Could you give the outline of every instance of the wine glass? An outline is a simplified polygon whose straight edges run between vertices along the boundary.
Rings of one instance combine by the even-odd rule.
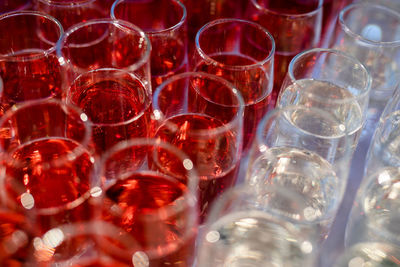
[[[267,114],[261,122],[257,130],[257,136],[249,155],[249,162],[245,181],[256,190],[267,186],[278,185],[294,191],[305,199],[307,207],[304,212],[304,216],[291,216],[297,220],[296,224],[302,225],[305,223],[314,225],[313,229],[319,236],[321,241],[327,238],[331,225],[340,205],[346,186],[351,154],[346,127],[330,113],[314,107],[298,106],[288,106],[281,109],[276,109]]]
[[[243,123],[243,100],[237,89],[231,84],[222,78],[207,73],[195,72],[189,72],[176,75],[167,80],[157,88],[153,97],[153,117],[155,125],[155,138],[175,145],[187,154],[192,161],[199,174],[199,196],[200,218],[204,219],[211,203],[223,191],[235,184],[241,156]]]
[[[217,267],[228,266],[289,266],[313,266],[317,249],[313,235],[298,228],[292,224],[289,218],[281,215],[278,210],[284,206],[292,212],[298,211],[300,215],[306,206],[305,200],[295,193],[280,186],[272,185],[258,188],[257,194],[252,187],[244,186],[236,187],[224,192],[218,200],[214,203],[199,242],[198,257],[198,267],[213,266]]]
[[[137,241],[140,247],[140,258],[150,265],[137,265],[141,266],[191,266],[194,259],[194,249],[197,230],[197,197],[198,178],[192,161],[182,151],[168,143],[155,139],[136,138],[118,144],[107,152],[99,163],[100,175],[102,182],[103,195],[101,204],[102,210],[102,219],[123,229]]]
[[[63,29],[60,23],[52,17],[46,14],[33,11],[18,11],[4,14],[0,16],[0,35],[2,39],[0,43],[0,75],[3,81],[3,98],[1,104],[2,113],[17,103],[29,100],[43,98],[61,98],[62,82],[61,68],[55,55],[56,43],[63,34]]]
[[[57,100],[35,100],[26,102],[5,113],[0,122],[0,128],[2,133],[0,137],[0,150],[2,155],[1,170],[1,192],[2,202],[8,207],[23,213],[34,227],[37,233],[41,234],[58,225],[71,222],[82,221],[90,219],[93,211],[90,202],[92,193],[96,185],[93,175],[94,167],[94,161],[90,139],[91,133],[91,125],[85,113],[74,107]]]
[[[272,35],[276,44],[274,67],[274,84],[272,92],[272,102],[274,106],[280,90],[290,62],[293,57],[302,51],[316,47],[320,43],[321,32],[323,0],[287,0],[283,1],[267,0],[250,0],[247,8],[245,18],[258,23],[267,29]]]
[[[309,107],[316,107],[324,110],[332,114],[344,125],[346,125],[350,135],[351,141],[350,145],[354,151],[358,143],[366,118],[370,89],[371,91],[371,78],[365,67],[356,59],[351,56],[337,50],[316,48],[309,50],[303,52],[294,57],[289,66],[288,73],[283,83],[282,88],[278,97],[277,107],[283,107],[293,105],[303,105]]]
[[[93,19],[105,18],[109,16],[108,10],[103,7],[101,2],[106,2],[106,0],[67,0],[69,1],[61,0],[34,0],[34,9],[48,14],[56,18],[61,23],[65,30],[67,30],[78,23]]]
[[[76,78],[67,91],[66,101],[81,108],[92,122],[93,131],[91,131],[97,154],[100,155],[117,143],[121,141],[137,137],[150,137],[151,133],[151,92],[148,91],[143,81],[134,74],[123,70],[108,68],[100,68],[80,75]]]
[[[65,73],[65,80],[64,89],[66,92],[73,82],[78,76],[87,72],[101,68],[110,68],[119,69],[130,72],[138,78],[146,89],[151,93],[150,72],[150,56],[151,46],[149,40],[143,31],[134,25],[125,21],[109,19],[95,19],[80,23],[69,29],[57,44],[57,52],[58,60],[63,68]]]
[[[210,73],[221,77],[229,81],[239,90],[245,101],[243,151],[246,153],[252,142],[257,125],[265,113],[272,109],[271,98],[271,93],[273,81],[273,68],[275,45],[273,38],[264,28],[257,24],[252,22],[238,19],[220,19],[208,23],[201,28],[197,34],[196,39],[196,49],[194,53],[193,65],[193,70]]]
[[[166,79],[172,75],[187,71],[187,14],[185,6],[179,0],[152,0],[148,1],[132,0],[116,0],[111,10],[111,17],[114,18],[128,21],[136,25],[145,31],[149,38],[152,46],[151,61],[151,65],[152,83],[153,89],[160,85]]]

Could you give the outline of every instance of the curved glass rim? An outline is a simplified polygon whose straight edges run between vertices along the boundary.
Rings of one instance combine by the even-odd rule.
[[[7,19],[11,17],[22,16],[33,16],[42,17],[46,18],[47,21],[51,21],[59,30],[59,36],[57,42],[55,43],[45,42],[48,44],[52,45],[51,47],[46,50],[42,50],[44,51],[43,53],[26,56],[20,57],[22,56],[4,55],[0,54],[1,57],[6,57],[8,61],[16,62],[28,60],[32,60],[39,59],[43,57],[56,51],[57,43],[60,42],[64,34],[64,30],[60,22],[55,18],[48,14],[43,12],[37,11],[21,10],[23,11],[17,11],[6,13],[0,15],[0,24],[2,20]]]
[[[357,100],[367,97],[371,90],[372,82],[372,77],[367,69],[359,60],[352,56],[348,54],[338,50],[326,48],[314,48],[301,52],[294,57],[291,61],[288,68],[288,74],[291,80],[292,84],[296,84],[300,87],[303,87],[296,82],[303,79],[297,79],[294,75],[294,71],[295,65],[302,57],[317,53],[318,54],[332,54],[336,56],[344,58],[348,61],[359,66],[362,72],[364,72],[366,80],[364,83],[366,85],[362,89],[362,93],[358,95],[353,95],[353,97],[344,99],[330,99],[328,100],[334,103],[346,103],[350,101]],[[313,95],[313,98],[323,101],[326,101],[327,99],[318,95]],[[318,80],[318,78],[314,80]]]
[[[145,32],[146,34],[151,35],[156,35],[174,31],[175,30],[181,28],[184,23],[186,22],[187,16],[187,10],[184,4],[178,0],[171,0],[171,2],[175,4],[181,8],[182,10],[182,16],[178,22],[174,25],[170,27],[160,30],[152,31],[154,30],[146,31]],[[113,4],[111,8],[111,18],[115,19],[119,19],[115,17],[115,10],[119,4],[120,4],[126,1],[127,0],[116,0]]]
[[[149,39],[145,32],[135,25],[131,23],[126,21],[109,18],[102,18],[100,19],[93,19],[73,25],[64,34],[61,39],[57,42],[56,49],[58,59],[60,63],[64,62],[65,65],[67,61],[66,61],[63,54],[62,49],[67,42],[69,37],[76,32],[89,26],[103,24],[112,25],[117,28],[123,28],[131,32],[135,32],[139,34],[145,41],[145,48],[142,57],[138,60],[125,68],[123,69],[129,69],[129,71],[133,71],[138,69],[144,65],[150,60],[151,48],[151,44]],[[87,70],[77,67],[82,72],[87,72]]]
[[[344,16],[350,12],[354,9],[373,8],[377,10],[383,11],[397,18],[400,24],[400,13],[397,12],[387,7],[375,4],[369,3],[354,3],[347,6],[341,10],[339,14],[338,21],[344,32],[349,35],[356,39],[361,41],[369,45],[386,47],[387,46],[400,46],[400,39],[395,41],[385,42],[382,41],[380,42],[373,41],[365,38],[361,35],[352,31],[346,24]]]
[[[275,15],[288,17],[293,18],[297,18],[308,17],[312,16],[321,11],[322,13],[323,1],[325,0],[318,0],[318,6],[313,10],[312,11],[300,14],[280,13],[266,8],[262,6],[257,3],[257,0],[251,0],[251,2],[257,9],[258,10],[264,13],[270,13]]]
[[[134,80],[136,80],[142,85],[142,89],[145,91],[146,95],[148,101],[145,101],[145,105],[141,111],[135,116],[129,119],[120,122],[112,123],[98,123],[91,121],[92,125],[99,126],[110,127],[117,126],[121,126],[129,124],[137,120],[143,116],[148,108],[151,106],[151,99],[152,101],[151,93],[149,93],[147,89],[148,87],[142,82],[140,78],[135,75],[134,73],[127,71],[123,69],[109,68],[98,68],[100,69],[95,69],[81,74],[77,77],[74,80],[69,87],[70,88],[75,85],[78,80],[84,77],[93,73],[100,72],[107,72],[120,73],[128,75]],[[67,89],[66,103],[71,104],[77,106],[76,104],[71,101],[71,90]],[[109,77],[112,78],[112,76]]]
[[[195,49],[202,59],[206,62],[216,63],[215,65],[221,66],[226,69],[235,70],[247,70],[261,67],[268,62],[274,61],[273,60],[275,52],[275,41],[271,33],[266,29],[257,23],[250,21],[241,19],[229,18],[223,19],[217,19],[207,23],[199,29],[196,35],[195,40]],[[237,23],[245,25],[250,25],[255,28],[259,31],[264,33],[271,44],[271,49],[268,55],[264,59],[253,64],[247,65],[228,65],[217,61],[212,58],[205,53],[201,47],[200,42],[200,36],[202,33],[210,28],[224,23]]]
[[[70,1],[68,2],[53,0],[36,0],[47,5],[58,6],[67,7],[71,7],[71,8],[75,7],[79,5],[85,4],[89,4],[96,1],[97,0],[73,0],[73,2]],[[104,0],[99,0],[102,1]]]
[[[187,72],[175,75],[166,80],[160,85],[159,85],[154,93],[152,102],[153,108],[153,116],[156,121],[164,120],[166,119],[158,104],[158,100],[159,96],[165,87],[166,88],[169,84],[176,82],[176,81],[193,77],[197,77],[201,79],[205,79],[212,80],[221,84],[224,86],[232,89],[232,94],[237,97],[238,105],[232,106],[238,108],[236,114],[229,123],[223,124],[222,126],[208,130],[199,130],[193,131],[194,135],[205,135],[207,136],[220,134],[225,132],[229,129],[233,129],[237,125],[242,123],[241,120],[243,117],[245,104],[243,99],[240,93],[236,88],[236,87],[226,80],[218,76],[211,74],[203,72]],[[210,102],[214,102],[207,98],[203,96],[203,98]],[[201,97],[203,95],[199,92],[198,92]]]

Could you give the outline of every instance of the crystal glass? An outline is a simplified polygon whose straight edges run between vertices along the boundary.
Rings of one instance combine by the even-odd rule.
[[[2,134],[0,138],[0,148],[2,156],[1,169],[1,192],[2,202],[11,209],[17,210],[24,214],[37,233],[41,234],[58,225],[66,223],[87,220],[91,218],[92,210],[90,202],[92,189],[95,185],[93,178],[94,170],[94,161],[90,139],[91,133],[91,126],[86,115],[77,108],[55,100],[36,100],[27,102],[7,112],[0,121],[0,127]]]
[[[199,203],[201,220],[204,219],[211,203],[220,193],[235,184],[241,157],[244,103],[239,91],[231,84],[220,77],[205,73],[198,72],[196,73],[190,72],[173,76],[158,87],[153,97],[153,117],[155,124],[155,138],[173,144],[188,154],[199,174]]]
[[[303,216],[291,216],[297,220],[296,224],[302,225],[305,223],[314,225],[313,229],[318,234],[321,241],[327,237],[331,225],[340,205],[346,186],[351,154],[346,127],[332,115],[324,110],[300,105],[301,106],[290,106],[274,110],[267,114],[261,122],[257,130],[257,135],[249,154],[249,162],[246,177],[246,183],[255,188],[273,185],[282,186],[295,192],[306,199],[308,207],[305,211]]]
[[[57,98],[61,97],[62,85],[62,78],[61,69],[55,53],[56,47],[56,42],[60,39],[63,34],[63,29],[60,23],[52,17],[46,14],[33,11],[19,11],[4,14],[0,16],[0,34],[1,38],[0,47],[0,76],[3,81],[3,98],[1,104],[1,114],[12,106],[17,103],[29,100],[43,98]]]
[[[184,267],[193,265],[195,241],[197,232],[198,213],[197,208],[197,197],[198,178],[192,161],[182,151],[168,143],[155,139],[148,139],[138,138],[123,142],[110,149],[104,156],[99,166],[103,192],[101,207],[102,211],[102,219],[123,229],[138,242],[140,250],[140,258],[149,264],[137,266],[175,266]]]
[[[234,188],[223,193],[213,206],[199,242],[198,257],[198,267],[213,266],[217,267],[228,266],[236,267],[243,266],[263,266],[267,267],[278,266],[312,266],[315,258],[317,247],[310,233],[301,230],[292,224],[288,218],[278,211],[284,206],[292,211],[296,210],[300,212],[304,209],[306,204],[303,198],[298,198],[297,194],[284,188],[273,185],[259,188],[257,194],[252,188],[244,186]]]
[[[320,49],[318,48],[305,51],[294,57],[289,66],[288,73],[283,83],[277,102],[277,107],[283,107],[293,105],[300,105],[322,109],[336,117],[344,126],[345,124],[350,135],[351,141],[350,145],[354,152],[362,130],[366,120],[369,96],[371,85],[371,78],[365,67],[356,59],[351,56],[336,50],[328,49]]]
[[[145,31],[150,40],[152,46],[151,61],[152,87],[154,89],[166,79],[172,75],[187,71],[188,64],[187,59],[187,15],[185,6],[179,0],[152,0],[148,1],[134,0],[118,0],[114,2],[110,17],[131,22]]]
[[[271,101],[271,93],[273,81],[273,68],[275,44],[273,39],[269,32],[259,25],[253,22],[237,19],[220,19],[208,23],[199,30],[196,37],[196,49],[194,53],[193,68],[196,71],[201,71],[213,74],[221,77],[229,81],[239,90],[245,101],[244,128],[244,139],[243,151],[247,151],[253,139],[255,130],[259,122],[265,113],[273,108]]]

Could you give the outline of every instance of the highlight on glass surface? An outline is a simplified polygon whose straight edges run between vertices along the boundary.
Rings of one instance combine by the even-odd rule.
[[[55,53],[56,47],[56,43],[61,37],[63,33],[63,29],[60,23],[52,17],[46,14],[33,11],[18,11],[0,15],[0,77],[2,78],[4,87],[1,105],[2,113],[15,104],[21,102],[34,99],[61,97],[62,73]]]
[[[365,67],[355,58],[337,50],[316,48],[309,50],[303,52],[294,57],[289,66],[288,73],[283,83],[277,102],[277,107],[283,107],[291,105],[301,105],[309,107],[316,107],[330,113],[336,117],[342,124],[347,126],[351,138],[349,144],[355,150],[364,125],[366,120],[369,96],[371,88],[371,77]],[[325,131],[324,135],[330,134]]]
[[[272,185],[282,186],[297,193],[305,199],[310,208],[306,209],[309,213],[302,216],[295,216],[297,225],[314,224],[314,231],[318,232],[321,241],[327,237],[332,223],[344,195],[351,158],[348,136],[345,126],[333,116],[324,110],[302,106],[289,106],[274,110],[267,114],[258,127],[256,139],[249,153],[249,160],[245,182],[256,189]]]
[[[153,97],[153,117],[155,124],[155,138],[176,146],[187,154],[193,163],[199,174],[199,203],[201,220],[204,219],[211,203],[220,193],[235,184],[241,157],[244,103],[240,94],[231,83],[217,76],[206,73],[196,72],[198,73],[188,72],[171,77],[158,87]]]
[[[34,9],[48,14],[56,18],[61,23],[65,30],[67,30],[76,24],[87,21],[91,19],[96,19],[109,17],[109,9],[106,9],[103,2],[107,2],[109,0],[34,0]]]
[[[400,66],[399,62],[400,44],[400,14],[393,9],[369,3],[356,3],[346,7],[340,12],[338,21],[334,35],[330,43],[330,47],[343,51],[357,58],[368,70],[372,78],[372,85],[366,128],[366,133],[369,138],[371,137],[381,114],[388,100],[393,93],[396,86],[400,81]]]
[[[105,154],[99,165],[103,191],[102,198],[102,220],[109,222],[123,229],[137,241],[141,252],[136,255],[147,264],[137,266],[179,266],[184,267],[193,265],[195,255],[194,250],[197,231],[198,212],[197,207],[197,197],[198,177],[192,161],[182,151],[170,144],[156,139],[137,138],[119,143]]]
[[[119,69],[130,72],[140,79],[146,90],[151,91],[150,74],[150,56],[151,46],[148,38],[143,31],[136,26],[128,22],[119,20],[107,19],[96,19],[75,25],[74,27],[67,31],[57,45],[57,54],[59,62],[65,71],[66,81],[64,88],[66,90],[78,76],[92,70],[103,68],[112,68]]]
[[[134,74],[126,71],[110,68],[103,68],[90,71],[85,73],[76,78],[67,91],[66,101],[75,105],[81,108],[92,122],[93,131],[92,132],[93,141],[95,145],[97,154],[100,155],[117,143],[121,141],[137,137],[150,137],[151,133],[151,123],[150,119],[151,111],[151,92],[146,88],[145,83]]]
[[[90,201],[91,194],[96,186],[93,175],[94,165],[90,140],[91,132],[91,126],[86,115],[75,107],[56,100],[34,100],[22,104],[6,113],[0,121],[0,128],[2,132],[0,139],[0,149],[2,156],[2,167],[1,192],[2,202],[9,208],[23,213],[33,226],[37,233],[42,234],[53,227],[64,223],[82,221],[90,219],[92,212]]]
[[[356,199],[349,217],[346,232],[345,245],[349,247],[359,242],[390,242],[400,247],[400,232],[398,225],[400,218],[400,187],[399,183],[400,175],[400,169],[397,167],[384,167],[376,170],[376,172],[369,176],[366,176],[358,191]]]
[[[303,216],[293,212],[307,212],[305,199],[289,189],[278,186],[271,185],[260,188],[257,193],[253,188],[245,186],[236,187],[224,192],[214,204],[211,210],[206,224],[199,239],[198,262],[199,267],[213,266],[217,267],[228,266],[236,267],[243,266],[263,266],[267,267],[278,266],[314,266],[318,248],[313,235],[295,226],[290,220],[288,214],[283,215],[281,208],[283,208],[292,215]]]
[[[111,266],[115,267],[146,266],[138,264],[137,258],[137,254],[140,254],[139,247],[135,239],[123,230],[106,222],[94,220],[82,223],[65,224],[51,229],[42,235],[33,239],[32,246],[30,253],[31,257],[25,264],[28,266],[60,266],[83,267],[91,267],[89,266],[104,267]]]
[[[257,125],[265,113],[273,108],[271,100],[271,92],[273,84],[273,68],[275,45],[274,41],[270,33],[258,24],[248,21],[237,19],[220,19],[208,23],[199,30],[196,37],[196,51],[194,52],[193,67],[194,71],[200,71],[210,73],[221,77],[229,81],[239,90],[245,101],[243,150],[246,152],[251,144]]]
[[[185,6],[179,0],[152,0],[148,1],[134,0],[116,0],[111,10],[111,17],[131,22],[145,31],[150,40],[152,48],[151,61],[152,87],[154,89],[170,76],[187,71],[188,66],[187,57],[187,14]]]
[[[293,57],[304,50],[316,47],[319,43],[321,34],[322,14],[322,8],[323,0],[288,0],[284,1],[268,0],[250,0],[245,17],[250,20],[258,23],[267,29],[272,35],[276,44],[274,67],[274,85],[272,95],[272,101],[274,105],[281,86],[287,72],[288,66]]]
[[[357,267],[361,266],[376,267],[381,267],[400,266],[400,248],[392,244],[383,242],[382,243],[376,242],[366,242],[364,243],[359,243],[346,250],[343,254],[337,261],[334,265],[334,267]]]

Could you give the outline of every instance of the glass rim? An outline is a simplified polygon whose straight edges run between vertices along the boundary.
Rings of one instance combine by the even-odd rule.
[[[304,13],[300,14],[280,13],[269,9],[262,6],[258,4],[257,0],[251,0],[251,2],[256,8],[258,10],[264,13],[270,13],[279,16],[283,16],[293,18],[309,17],[314,15],[321,11],[322,13],[323,1],[324,0],[318,0],[318,5],[314,10]]]
[[[241,19],[231,18],[224,18],[222,19],[217,19],[209,22],[204,25],[200,28],[196,34],[195,41],[195,48],[200,57],[206,62],[210,62],[229,70],[247,70],[261,67],[265,64],[269,62],[273,61],[276,47],[274,38],[270,32],[265,28],[259,24],[251,21]],[[223,24],[224,23],[236,23],[244,25],[249,25],[254,28],[257,28],[257,30],[264,33],[266,37],[271,43],[271,48],[268,55],[262,60],[257,60],[257,62],[249,65],[228,65],[215,60],[215,59],[211,58],[208,54],[204,52],[200,45],[200,35],[205,31],[209,29],[214,26]]]
[[[83,73],[76,77],[69,87],[67,91],[66,98],[66,103],[77,106],[78,105],[71,100],[71,92],[70,88],[75,85],[78,79],[84,78],[88,75],[99,72],[107,72],[122,73],[130,76],[134,80],[138,81],[142,85],[141,89],[146,92],[145,93],[148,101],[145,101],[143,109],[135,116],[126,120],[120,122],[112,123],[106,123],[98,122],[98,123],[91,121],[91,124],[95,126],[105,127],[122,126],[129,124],[139,119],[145,115],[146,111],[151,105],[152,98],[150,93],[148,92],[147,88],[142,80],[133,73],[123,69],[109,68],[100,68],[98,69],[90,70],[90,71]],[[109,78],[113,78],[110,75]]]
[[[347,14],[354,10],[366,8],[373,8],[377,10],[383,11],[397,18],[400,24],[400,13],[388,7],[376,4],[370,3],[352,3],[341,10],[338,17],[338,22],[345,33],[358,40],[372,46],[379,47],[389,47],[400,46],[400,39],[393,41],[386,42],[384,41],[377,42],[366,38],[359,34],[354,32],[346,25],[345,16]]]
[[[32,60],[39,59],[55,52],[57,48],[57,44],[62,38],[64,34],[64,30],[61,24],[57,19],[50,15],[46,13],[38,11],[24,10],[15,11],[6,13],[0,15],[0,24],[4,20],[12,17],[23,16],[31,16],[44,17],[48,21],[52,22],[59,30],[59,37],[55,43],[42,41],[52,46],[42,52],[44,53],[36,53],[32,55],[26,56],[22,56],[8,55],[0,54],[0,57],[6,58],[7,61],[18,62],[27,60]]]
[[[138,69],[143,66],[150,60],[151,48],[151,43],[148,37],[145,32],[135,25],[127,21],[122,20],[118,20],[110,18],[102,18],[98,19],[93,19],[78,23],[70,27],[63,35],[61,39],[57,42],[56,49],[57,56],[59,61],[61,65],[68,64],[64,56],[62,50],[67,42],[69,37],[78,31],[94,25],[101,25],[105,24],[108,25],[112,25],[120,30],[123,28],[131,33],[134,32],[138,34],[142,38],[145,40],[145,48],[142,52],[143,55],[137,61],[126,67],[123,69],[129,69],[129,71],[139,70]],[[76,67],[82,72],[87,72],[87,70],[80,67]]]
[[[53,6],[57,6],[68,7],[73,8],[79,5],[86,4],[87,4],[97,1],[95,0],[74,0],[74,2],[66,2],[54,0],[36,0],[38,1],[45,4]]]
[[[368,97],[371,90],[372,84],[372,78],[367,68],[356,58],[344,52],[338,50],[327,48],[313,48],[299,53],[293,58],[289,64],[287,75],[290,77],[291,83],[301,87],[303,87],[297,82],[304,79],[298,79],[294,76],[294,72],[295,64],[301,59],[305,56],[312,54],[316,54],[320,55],[327,54],[332,54],[338,57],[340,57],[358,66],[360,70],[364,73],[366,80],[363,87],[361,91],[362,93],[358,95],[353,95],[353,97],[342,99],[329,99],[330,102],[337,103],[348,103],[346,102],[357,100]],[[318,100],[325,101],[328,99],[318,95],[313,95],[313,99],[314,98]],[[320,81],[326,81],[324,80],[316,79],[312,78],[313,80]]]
[[[178,0],[171,0],[169,1],[173,3],[178,5],[177,6],[181,7],[182,12],[182,16],[179,21],[172,26],[161,30],[156,30],[143,31],[147,34],[151,36],[153,35],[157,35],[173,31],[180,28],[186,22],[187,16],[187,10],[184,4]],[[111,8],[111,18],[114,19],[118,19],[115,15],[115,10],[119,4],[120,4],[126,1],[127,0],[115,0]]]
[[[217,135],[225,132],[229,129],[233,129],[237,125],[242,123],[241,120],[243,117],[245,104],[240,92],[233,84],[226,80],[218,76],[211,74],[203,72],[185,72],[178,74],[174,75],[166,80],[160,85],[156,89],[153,95],[152,107],[153,107],[152,117],[157,121],[161,121],[167,119],[158,104],[158,98],[161,93],[168,85],[180,80],[187,79],[193,77],[197,77],[201,79],[205,79],[214,81],[219,83],[228,88],[231,88],[232,94],[236,97],[238,101],[238,105],[233,105],[228,107],[234,107],[239,108],[235,116],[227,123],[215,128],[206,130],[198,130],[192,131],[192,135],[204,135],[208,136],[213,135]],[[196,90],[202,98],[209,102],[216,103],[212,101],[207,97],[205,97]]]

